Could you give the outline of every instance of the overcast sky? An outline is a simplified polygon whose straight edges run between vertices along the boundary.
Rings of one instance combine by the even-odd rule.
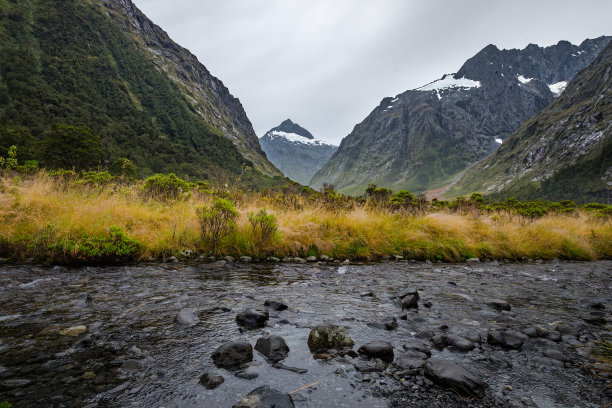
[[[464,61],[492,42],[500,48],[523,48],[529,44],[552,45],[563,39],[577,44],[586,38],[612,34],[612,0],[602,0],[387,0],[132,0],[144,13],[168,33],[174,41],[187,48],[240,99],[259,137],[285,119],[290,118],[310,131],[315,137],[337,144],[376,107],[383,97],[392,96],[435,80],[446,73],[456,72]]]

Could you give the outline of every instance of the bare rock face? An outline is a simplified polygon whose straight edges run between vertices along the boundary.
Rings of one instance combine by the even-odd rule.
[[[426,362],[424,370],[425,375],[437,384],[444,387],[451,387],[462,395],[471,396],[482,398],[484,396],[485,384],[482,380],[461,366],[453,362],[437,358],[431,358]]]
[[[338,149],[330,159],[313,177],[310,186],[318,190],[324,182],[334,184],[341,193],[362,194],[372,180],[385,180],[377,184],[397,190],[406,189],[417,192],[428,190],[434,184],[446,181],[495,151],[506,138],[520,127],[522,123],[554,101],[562,89],[579,71],[589,65],[612,37],[599,37],[575,46],[564,40],[555,45],[543,48],[532,44],[523,49],[501,50],[491,44],[471,58],[454,74],[449,74],[425,86],[383,99],[377,107],[343,139]]]

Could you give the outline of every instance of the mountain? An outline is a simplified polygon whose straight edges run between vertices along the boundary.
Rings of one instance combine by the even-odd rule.
[[[323,166],[336,150],[337,146],[315,139],[311,133],[297,124],[288,119],[270,130],[259,139],[262,148],[270,161],[284,173],[289,178],[302,184],[307,185],[316,171]]]
[[[496,152],[470,169],[449,193],[459,194],[480,191],[498,198],[516,197],[522,199],[532,199],[536,198],[554,200],[570,199],[578,201],[594,201],[612,203],[612,43],[609,43],[590,66],[578,73],[555,102],[524,123],[519,130],[510,136]]]
[[[56,123],[89,128],[102,139],[103,165],[123,156],[131,159],[142,176],[157,172],[174,172],[184,177],[213,179],[234,177],[242,173],[244,166],[254,167],[259,175],[280,176],[280,172],[268,161],[240,101],[187,50],[174,43],[165,32],[153,23],[129,0],[64,0],[57,2],[42,0],[0,0],[0,131],[1,139],[20,142],[21,159],[36,158],[47,164],[37,151],[35,142],[46,139]]]
[[[407,189],[418,192],[445,186],[470,166],[490,154],[527,119],[551,103],[562,91],[566,83],[580,70],[587,66],[606,45],[612,36],[586,40],[577,47],[566,41],[544,48],[530,43],[524,50],[501,50],[493,45],[488,46],[464,63],[457,73],[447,75],[422,87],[391,97],[384,98],[376,108],[344,138],[335,154],[313,177],[311,187],[318,188],[325,182],[333,184],[342,192],[350,194],[361,194],[370,182],[394,189]]]

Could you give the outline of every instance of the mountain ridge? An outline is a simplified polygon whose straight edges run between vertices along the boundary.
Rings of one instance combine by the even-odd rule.
[[[393,97],[384,97],[377,107],[343,139],[337,151],[312,179],[311,186],[318,189],[324,182],[334,184],[341,193],[361,194],[369,183],[396,189],[407,189],[418,192],[441,187],[467,167],[487,156],[499,146],[499,142],[516,130],[523,122],[553,101],[555,97],[549,86],[559,84],[546,82],[566,79],[595,58],[597,49],[602,49],[612,37],[585,40],[579,47],[562,41],[555,45],[547,47],[528,46],[523,50],[500,50],[494,46],[488,46],[466,61],[455,75],[447,75],[421,87],[403,92]],[[564,64],[571,64],[569,68],[560,68]],[[528,79],[523,75],[534,75]]]

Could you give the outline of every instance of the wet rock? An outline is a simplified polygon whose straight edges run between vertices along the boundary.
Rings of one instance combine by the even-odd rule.
[[[272,364],[272,368],[273,367],[277,369],[281,369],[293,372],[300,374],[304,374],[307,373],[307,370],[302,368],[292,367],[291,367],[277,362]]]
[[[373,297],[374,295],[372,291],[369,290],[367,291],[362,292],[358,295],[361,297]]]
[[[544,356],[550,358],[564,362],[568,360],[567,355],[557,349],[545,349],[543,353]]]
[[[382,320],[383,321],[373,322],[367,323],[368,326],[371,327],[379,329],[389,330],[393,330],[397,328],[398,326],[397,319],[394,317],[390,317]]]
[[[253,358],[253,349],[250,343],[243,341],[235,341],[226,343],[217,348],[212,355],[212,359],[216,366],[223,368],[231,368],[239,366],[244,363],[252,362]]]
[[[469,258],[465,260],[465,263],[471,265],[478,264],[480,263],[480,259],[478,258]]]
[[[349,265],[350,263],[350,259],[346,258],[348,259],[346,259],[340,263],[343,265]]]
[[[168,264],[169,263],[178,263],[179,261],[177,257],[173,256],[172,256],[167,259]]]
[[[122,364],[121,368],[125,370],[133,371],[142,369],[143,365],[142,360],[128,359]]]
[[[432,302],[428,300],[424,302],[423,301],[423,306],[426,308],[431,308],[432,306]]]
[[[376,359],[372,361],[358,361],[353,364],[356,370],[362,373],[383,372],[388,366],[380,359]]]
[[[77,325],[79,326],[75,326],[59,331],[59,335],[66,336],[75,337],[87,331],[87,327],[83,325]]]
[[[418,301],[420,297],[417,289],[412,288],[404,291],[397,296],[403,309],[418,308]]]
[[[487,342],[492,345],[502,346],[502,347],[510,349],[520,349],[523,344],[527,339],[528,337],[525,335],[513,330],[507,330],[505,331],[495,331],[489,332],[487,338]]]
[[[258,378],[259,375],[256,373],[252,373],[244,371],[239,371],[234,374],[237,378],[239,378],[249,380],[251,380],[257,378]]]
[[[524,330],[523,329],[523,334],[529,337],[529,338],[533,338],[538,336],[538,332],[537,328],[533,327],[531,327]]]
[[[196,325],[201,321],[194,310],[190,308],[185,308],[180,310],[180,312],[176,315],[175,319],[178,324],[182,326],[191,327]]]
[[[317,261],[317,257],[315,256],[308,256],[306,259],[307,262],[315,262]]]
[[[232,263],[234,262],[234,258],[231,256],[225,256],[223,259],[228,263]]]
[[[252,260],[252,258],[248,256],[242,256],[239,258],[240,262],[245,263],[250,263]]]
[[[601,301],[595,301],[588,304],[588,307],[593,309],[604,310],[605,308],[605,304]]]
[[[240,325],[244,327],[252,329],[264,327],[269,318],[269,314],[267,312],[261,313],[250,309],[246,309],[238,314],[236,317],[236,322]]]
[[[583,319],[586,322],[593,325],[600,325],[602,326],[607,324],[607,320],[604,317],[600,316],[591,316]]]
[[[305,259],[298,257],[294,257],[293,260],[293,262],[301,264],[303,264],[307,263],[306,259]]]
[[[382,341],[374,341],[361,346],[358,350],[359,353],[366,356],[370,358],[379,358],[384,361],[391,362],[393,361],[394,355],[393,347],[390,343]]]
[[[224,381],[224,377],[220,375],[211,375],[207,373],[204,373],[200,378],[200,383],[208,389],[212,389],[216,388],[221,385]]]
[[[444,387],[451,387],[462,395],[471,396],[482,398],[484,395],[485,384],[482,380],[458,364],[445,360],[437,358],[431,358],[426,363],[424,369],[425,375],[435,383]]]
[[[561,361],[554,359],[546,357],[540,357],[536,356],[531,360],[534,365],[540,365],[550,367],[556,367],[563,368],[565,364]]]
[[[415,334],[415,337],[419,339],[428,339],[432,338],[435,334],[432,330],[430,330],[426,329]]]
[[[268,307],[276,311],[282,311],[288,309],[287,305],[281,302],[273,300],[268,299],[264,301],[264,307]]]
[[[322,262],[326,262],[330,260],[330,257],[326,255],[321,255],[320,259]]]
[[[5,390],[9,390],[23,387],[28,385],[32,382],[31,381],[27,379],[11,379],[3,381],[0,384],[0,389]]]
[[[286,343],[284,339],[280,336],[276,335],[271,335],[269,336],[265,336],[258,339],[255,346],[255,350],[256,350],[266,357],[271,361],[278,361],[283,360],[287,356],[289,352],[289,348]]]
[[[431,356],[431,351],[429,345],[426,344],[416,340],[413,340],[408,342],[403,345],[403,349],[406,351],[417,351],[421,353],[428,355],[426,356]]]
[[[338,349],[348,347],[353,347],[354,342],[342,327],[333,325],[320,325],[322,326],[317,326],[311,330],[308,340],[308,345],[310,349],[314,351],[325,350],[332,348]]]
[[[428,355],[424,353],[415,350],[411,350],[403,353],[396,357],[394,361],[394,365],[395,365],[403,370],[408,374],[412,375],[416,375],[421,368],[423,368],[428,357]]]
[[[276,257],[268,257],[265,259],[269,262],[276,263],[280,262],[280,259]]]
[[[511,306],[507,301],[496,299],[494,299],[487,302],[487,305],[499,311],[509,311],[511,310]]]
[[[289,394],[285,394],[273,389],[266,385],[264,385],[255,389],[245,396],[234,408],[294,408],[295,406],[292,398]]]
[[[473,342],[460,336],[452,334],[448,334],[444,336],[445,343],[447,347],[461,351],[466,352],[472,350],[475,346]]]

